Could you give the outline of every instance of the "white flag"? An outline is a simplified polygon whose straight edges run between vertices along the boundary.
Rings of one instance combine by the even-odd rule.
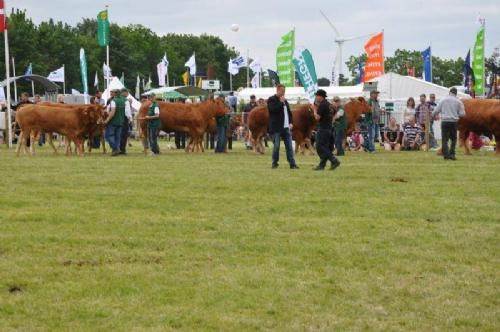
[[[105,79],[110,79],[114,78],[112,76],[111,68],[104,63],[103,66],[103,75]]]
[[[238,69],[244,67],[246,67],[248,64],[247,58],[243,57],[244,56],[240,56],[236,58],[231,61],[236,65]]]
[[[232,75],[237,75],[239,72],[239,70],[238,66],[234,63],[232,59],[230,59],[228,63],[228,72]]]
[[[260,82],[259,73],[256,73],[253,77],[251,81],[251,84],[252,88],[259,88],[260,86]]]
[[[95,87],[97,88],[99,83],[97,70],[95,74],[94,87]]]
[[[50,73],[48,77],[47,77],[50,81],[55,82],[60,82],[64,83],[65,81],[65,77],[64,70],[65,72],[64,66]]]
[[[165,86],[166,67],[164,62],[163,59],[157,65],[157,71],[159,86]]]
[[[137,79],[136,85],[135,98],[138,100],[140,100],[140,78],[138,74]]]
[[[81,95],[81,94],[78,90],[74,89],[71,89],[71,94],[74,95]]]
[[[165,53],[163,58],[162,59],[163,64],[164,62],[165,67],[169,68],[168,67],[169,65],[169,61],[168,61],[166,53]]]
[[[259,58],[255,60],[253,60],[249,67],[254,73],[259,73],[263,70],[262,69]]]
[[[195,76],[196,74],[196,68],[195,53],[193,53],[193,54],[190,58],[185,64],[185,67],[189,67],[191,76]]]
[[[151,76],[149,76],[148,82],[146,84],[144,88],[144,90],[146,90],[147,91],[152,89],[151,85],[152,83]]]

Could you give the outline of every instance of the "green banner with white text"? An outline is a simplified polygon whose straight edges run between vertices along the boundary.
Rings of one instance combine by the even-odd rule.
[[[473,52],[472,66],[474,74],[475,80],[475,84],[474,88],[476,96],[484,95],[484,71],[485,67],[484,54],[484,42],[485,28],[484,24],[482,24],[475,41]]]
[[[297,48],[294,52],[293,61],[295,68],[295,70],[298,74],[299,79],[305,91],[307,96],[310,103],[313,103],[315,98],[315,93],[318,88],[317,80],[317,76],[313,59],[311,54],[309,50],[304,48]]]
[[[295,37],[294,30],[293,30],[283,36],[281,43],[277,49],[276,57],[277,67],[277,72],[280,79],[280,83],[287,87],[293,87],[295,84],[295,75],[292,60],[293,62],[293,53],[295,45]]]
[[[109,29],[108,10],[104,10],[100,12],[99,13],[97,17],[97,34],[98,44],[100,47],[104,47],[109,46],[110,34]]]

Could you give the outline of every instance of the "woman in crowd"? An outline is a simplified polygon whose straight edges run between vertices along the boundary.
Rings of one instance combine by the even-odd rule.
[[[405,109],[403,113],[403,118],[402,123],[404,127],[407,123],[409,123],[410,116],[414,116],[416,111],[415,106],[415,101],[413,97],[409,97],[407,101],[407,104]]]
[[[397,125],[395,117],[391,117],[388,126],[385,128],[384,133],[384,147],[386,151],[400,151],[401,146],[399,142],[400,142],[401,132],[399,126]]]

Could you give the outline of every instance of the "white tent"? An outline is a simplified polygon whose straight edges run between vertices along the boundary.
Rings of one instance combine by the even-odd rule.
[[[418,101],[418,97],[424,92],[427,96],[433,92],[439,100],[449,94],[449,88],[421,80],[414,77],[404,76],[391,72],[373,80],[379,83],[377,88],[380,92],[379,100],[402,100],[406,101],[410,96],[414,98]],[[362,96],[368,97],[368,93],[363,91],[363,84],[354,86],[328,87],[320,87],[326,91],[329,98],[336,96],[343,98]],[[237,94],[238,99],[244,101],[245,103],[249,101],[251,95],[255,95],[257,99],[262,98],[267,99],[275,93],[275,88],[245,88]],[[292,87],[286,89],[286,96],[289,102],[295,103],[299,100],[307,102],[307,97],[303,87]],[[471,98],[467,95],[459,92],[458,96],[461,98]]]
[[[354,97],[363,95],[362,86],[358,85],[358,86],[327,87],[321,87],[321,89],[324,89],[329,97],[338,96],[345,98]],[[266,99],[266,100],[276,92],[276,88],[245,88],[237,93],[238,100],[242,100],[246,103],[249,102],[251,95],[255,95],[257,99],[262,98]],[[291,103],[295,103],[299,101],[307,103],[307,97],[305,91],[303,87],[291,87],[286,89],[286,96],[287,100]]]
[[[124,88],[124,85],[123,85],[118,77],[113,77],[109,84],[108,88],[104,91],[102,95],[103,99],[107,101],[109,99],[111,90],[120,89]],[[135,99],[132,95],[132,93],[129,93],[129,99],[132,99],[132,108],[138,111],[141,107],[141,103]]]
[[[379,83],[377,88],[380,92],[379,98],[382,100],[406,100],[410,97],[412,97],[418,102],[419,96],[423,93],[427,95],[427,96],[433,92],[438,100],[449,95],[449,88],[425,81],[414,77],[404,76],[391,72],[373,80],[371,80]],[[470,98],[470,96],[459,92],[457,97],[464,98]]]

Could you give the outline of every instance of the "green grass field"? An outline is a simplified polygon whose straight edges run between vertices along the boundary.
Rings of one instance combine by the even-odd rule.
[[[113,158],[97,153],[82,158],[51,155],[49,148],[38,149],[37,156],[16,158],[14,152],[0,147],[0,163],[2,167],[0,205],[0,331],[89,331],[196,330],[221,331],[271,330],[282,331],[385,330],[500,331],[500,159],[491,152],[479,152],[470,158],[459,154],[456,162],[442,160],[433,153],[347,153],[337,171],[312,172],[316,156],[297,156],[300,170],[289,170],[282,152],[281,168],[272,171],[270,152],[258,157],[240,147],[225,155],[195,154],[164,150],[159,158],[144,157],[136,144],[128,156]]]

